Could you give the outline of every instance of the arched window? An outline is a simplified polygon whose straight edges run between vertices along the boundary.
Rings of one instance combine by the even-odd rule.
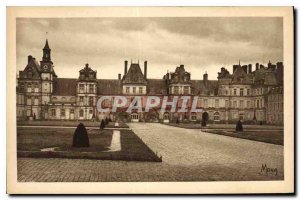
[[[57,97],[52,97],[52,101],[57,101],[58,100]]]
[[[82,110],[79,111],[79,116],[82,117],[83,117],[84,113],[84,111]]]
[[[244,120],[244,113],[240,113],[239,115],[239,119],[242,120]]]
[[[66,98],[64,97],[61,98],[62,101],[66,101]]]
[[[170,113],[166,112],[164,114],[164,120],[169,120],[169,114]]]
[[[219,112],[215,112],[214,115],[214,121],[219,121],[220,120],[220,116]]]

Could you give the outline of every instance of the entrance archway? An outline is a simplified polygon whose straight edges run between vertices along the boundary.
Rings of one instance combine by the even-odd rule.
[[[208,119],[209,121],[209,116],[207,112],[204,112],[202,115],[202,120],[201,124],[202,126],[206,126]]]

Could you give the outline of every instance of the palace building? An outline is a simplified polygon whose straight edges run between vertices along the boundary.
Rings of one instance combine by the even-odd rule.
[[[272,64],[270,61],[267,66],[257,63],[253,69],[251,64],[247,65],[234,64],[232,74],[223,66],[218,74],[218,80],[209,80],[207,73],[203,74],[203,80],[191,80],[191,74],[187,72],[184,65],[177,66],[174,72],[167,73],[160,79],[148,79],[147,74],[148,62],[144,61],[142,70],[139,63],[124,61],[124,75],[118,74],[118,79],[97,79],[97,73],[88,63],[80,70],[78,78],[59,78],[54,69],[54,64],[51,59],[51,50],[46,39],[42,59],[39,63],[34,57],[28,55],[28,61],[24,70],[19,72],[17,79],[17,120],[99,120],[105,118],[110,118],[116,121],[120,120],[138,122],[169,122],[182,121],[199,123],[204,116],[210,123],[235,123],[239,119],[247,123],[283,124],[283,63]],[[136,96],[141,96],[144,107],[147,96],[156,96],[160,98],[167,96],[189,96],[198,98],[197,108],[202,108],[202,112],[191,112],[191,103],[187,102],[187,112],[172,112],[168,109],[161,113],[158,108],[152,108],[149,112],[139,111],[128,113],[121,109],[114,113],[110,112],[97,112],[97,100],[102,96],[125,96],[129,102]],[[104,107],[112,107],[113,101],[108,100],[104,102]],[[178,100],[177,105],[179,109],[182,105],[182,101]]]

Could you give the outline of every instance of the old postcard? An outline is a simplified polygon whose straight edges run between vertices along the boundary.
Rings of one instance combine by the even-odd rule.
[[[293,7],[7,7],[7,192],[11,194],[158,194],[294,193],[294,64]]]

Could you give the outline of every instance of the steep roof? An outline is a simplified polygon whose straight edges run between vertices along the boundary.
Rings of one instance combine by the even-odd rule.
[[[234,72],[233,71],[232,79],[232,83],[235,84],[252,84],[252,82],[250,78],[250,74],[247,74],[241,66],[238,66]]]
[[[46,41],[45,45],[43,49],[50,49],[48,42],[48,39],[46,39]]]
[[[122,90],[121,85],[121,81],[117,79],[98,79],[97,82],[97,91],[98,95],[117,95],[121,94]]]
[[[58,95],[71,96],[75,96],[76,94],[77,79],[65,78],[57,78],[54,80],[53,87],[53,95]]]
[[[132,63],[126,75],[124,76],[123,83],[128,84],[128,83],[141,84],[147,84],[147,82],[144,76],[138,63]]]
[[[159,94],[163,95],[167,93],[167,89],[168,89],[166,82],[166,80],[162,79],[148,79],[148,94],[151,95],[159,95]]]
[[[203,80],[191,80],[192,86],[192,90],[194,95],[208,95],[212,94],[216,95],[218,91],[218,81],[216,80],[209,80],[205,83]]]

